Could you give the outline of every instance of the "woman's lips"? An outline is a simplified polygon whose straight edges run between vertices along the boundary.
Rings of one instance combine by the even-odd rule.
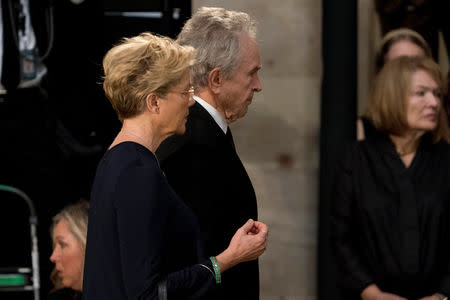
[[[435,121],[437,118],[437,114],[433,113],[428,113],[430,114],[426,114],[424,117],[429,120]]]

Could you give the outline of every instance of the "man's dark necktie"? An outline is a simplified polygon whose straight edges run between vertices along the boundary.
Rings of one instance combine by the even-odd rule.
[[[235,146],[233,138],[231,131],[229,127],[227,127],[226,137],[227,137],[234,150],[235,150]]]

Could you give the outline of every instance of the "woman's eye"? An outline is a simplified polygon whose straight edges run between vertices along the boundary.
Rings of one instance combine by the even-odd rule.
[[[425,95],[425,91],[416,91],[416,93],[414,93],[418,96],[424,96]]]
[[[443,94],[439,91],[433,91],[433,95],[437,98],[441,99],[442,95]]]

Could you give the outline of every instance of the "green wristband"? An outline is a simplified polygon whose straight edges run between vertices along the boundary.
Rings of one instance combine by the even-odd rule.
[[[220,284],[221,282],[221,277],[220,268],[216,259],[214,256],[211,256],[210,259],[214,270],[215,276],[216,284]]]

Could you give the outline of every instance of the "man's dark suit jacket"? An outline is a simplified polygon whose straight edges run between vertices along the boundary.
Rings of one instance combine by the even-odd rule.
[[[186,133],[182,136],[176,135],[169,138],[163,142],[157,151],[158,158],[169,182],[178,195],[190,206],[197,216],[199,221],[207,255],[214,256],[219,254],[228,247],[230,241],[237,229],[241,227],[249,218],[257,220],[257,204],[253,186],[243,165],[234,148],[233,142],[223,132],[208,112],[200,104],[196,103],[190,108],[190,113],[186,125]],[[228,270],[222,274],[222,282],[217,295],[214,299],[224,299],[229,300],[244,299],[248,300],[259,299],[259,272],[257,260],[240,264]]]

